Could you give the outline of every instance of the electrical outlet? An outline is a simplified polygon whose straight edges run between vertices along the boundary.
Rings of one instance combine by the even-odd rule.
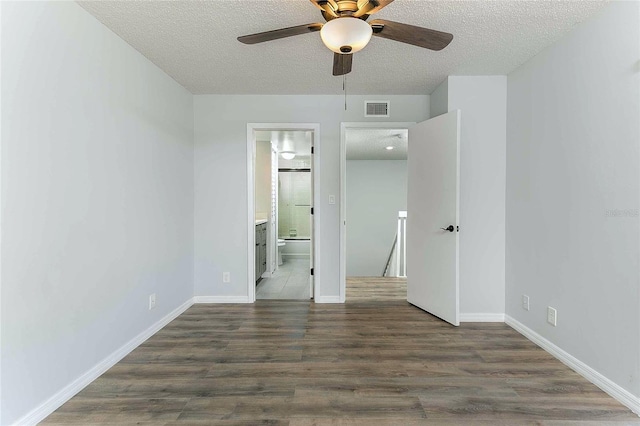
[[[149,296],[149,310],[151,310],[155,308],[156,304],[156,294],[154,293]]]
[[[522,298],[522,308],[527,311],[531,310],[530,309],[529,295],[523,295]]]
[[[548,308],[547,317],[547,322],[553,326],[557,326],[557,311],[556,309],[549,306]]]
[[[231,279],[230,278],[230,272],[223,272],[223,282],[226,283],[230,283]]]

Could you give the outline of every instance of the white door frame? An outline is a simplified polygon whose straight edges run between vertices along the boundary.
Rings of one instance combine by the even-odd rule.
[[[344,303],[346,299],[346,131],[350,129],[372,129],[370,128],[406,130],[416,122],[341,122],[340,145],[340,278],[340,289],[339,291],[340,303]]]
[[[247,288],[248,303],[255,303],[256,298],[255,289],[256,285],[255,268],[255,184],[254,180],[255,158],[255,131],[313,131],[313,145],[314,149],[312,170],[313,176],[313,207],[319,206],[320,182],[320,123],[247,123],[247,148],[246,152],[247,166],[247,201],[248,205],[247,212],[248,249],[247,254],[247,275],[248,279]],[[320,218],[321,212],[315,207],[312,218],[313,240],[313,257],[311,261],[314,266],[313,288],[315,301],[320,293],[321,274],[318,270],[320,247]]]

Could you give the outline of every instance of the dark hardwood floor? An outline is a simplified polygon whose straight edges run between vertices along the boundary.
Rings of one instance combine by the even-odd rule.
[[[285,301],[260,301],[253,305],[194,305],[46,419],[44,424],[256,425],[261,424],[299,426],[322,425],[609,425],[640,425],[640,419],[623,406],[506,325],[499,323],[467,323],[455,328],[400,300],[382,300],[353,295],[344,306]]]

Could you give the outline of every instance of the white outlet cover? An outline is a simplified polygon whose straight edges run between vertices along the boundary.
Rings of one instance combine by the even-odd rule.
[[[525,295],[523,295],[522,298],[522,308],[528,311],[530,310],[530,305],[529,296]]]
[[[154,309],[156,305],[156,294],[154,293],[149,296],[149,310]]]
[[[223,282],[225,283],[229,283],[230,281],[230,272],[223,272]]]

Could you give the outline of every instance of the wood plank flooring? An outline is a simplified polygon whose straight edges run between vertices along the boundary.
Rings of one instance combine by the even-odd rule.
[[[468,323],[456,328],[448,325],[401,300],[359,300],[356,294],[344,305],[325,305],[293,301],[260,301],[253,305],[194,305],[46,419],[43,424],[253,425],[263,424],[298,426],[325,425],[577,425],[640,425],[637,416],[509,327],[500,323]]]
[[[382,277],[346,277],[346,302],[353,302],[380,301],[387,301],[396,300],[406,301],[407,295],[406,278]]]

